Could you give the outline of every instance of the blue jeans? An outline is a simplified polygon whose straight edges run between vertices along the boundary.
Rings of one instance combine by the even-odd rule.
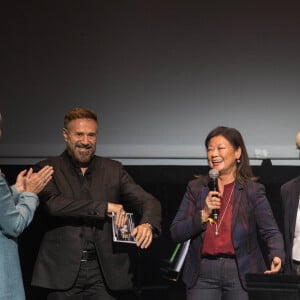
[[[52,291],[47,295],[47,300],[100,300],[115,300],[115,298],[108,292],[103,279],[99,265],[97,260],[82,262],[80,268],[79,272],[78,277],[74,285],[71,289],[63,291]]]
[[[200,270],[198,279],[195,285],[191,289],[187,289],[187,300],[198,300],[202,299],[209,300],[248,300],[248,294],[243,288],[240,281],[237,268],[236,262],[234,258],[218,258],[214,259],[202,258],[200,264]]]

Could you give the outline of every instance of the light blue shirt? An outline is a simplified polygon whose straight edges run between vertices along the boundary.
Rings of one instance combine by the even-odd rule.
[[[25,296],[18,251],[17,238],[30,223],[31,222],[39,202],[36,194],[28,192],[18,193],[14,187],[9,187],[3,175],[0,170],[0,300],[24,300]]]

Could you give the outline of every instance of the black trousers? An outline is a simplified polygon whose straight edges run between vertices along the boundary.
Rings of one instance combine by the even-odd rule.
[[[72,288],[68,290],[60,291],[54,290],[49,292],[47,296],[47,300],[100,300],[115,300],[116,298],[108,290],[105,284],[99,265],[97,260],[87,261],[81,262],[80,270],[78,276],[77,280]]]

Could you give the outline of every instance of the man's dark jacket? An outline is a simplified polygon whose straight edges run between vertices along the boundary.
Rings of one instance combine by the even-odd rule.
[[[283,229],[284,231],[283,233],[285,242],[286,256],[286,261],[284,271],[286,273],[292,273],[296,274],[295,264],[293,264],[292,253],[294,237],[295,233],[296,221],[299,203],[300,187],[300,176],[298,176],[285,183],[281,187],[281,200],[283,221],[284,225]]]
[[[62,155],[40,162],[39,167],[50,163],[54,168],[54,174],[52,179],[40,195],[41,206],[48,216],[47,229],[41,243],[33,274],[32,285],[53,289],[70,289],[75,281],[79,271],[81,256],[84,245],[83,224],[87,224],[92,221],[95,226],[95,244],[100,264],[106,283],[111,290],[117,290],[128,289],[132,287],[132,276],[129,256],[126,250],[121,251],[113,241],[111,220],[106,211],[108,202],[123,204],[126,210],[140,216],[139,223],[150,223],[158,233],[160,233],[161,213],[161,206],[158,200],[135,183],[119,162],[106,158],[95,156],[89,167],[92,178],[89,190],[91,197],[90,201],[81,201],[80,196],[81,190],[80,179],[69,156],[66,151]]]

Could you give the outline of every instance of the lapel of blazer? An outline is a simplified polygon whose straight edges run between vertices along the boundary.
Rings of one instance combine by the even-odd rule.
[[[289,210],[288,211],[290,214],[290,216],[284,216],[289,218],[292,226],[290,226],[290,231],[291,229],[290,235],[293,239],[294,235],[294,229],[296,224],[296,220],[298,209],[299,204],[300,186],[300,177],[298,177],[293,181],[291,182],[290,189],[291,192],[289,196],[289,201],[291,204],[291,206]]]
[[[238,219],[240,208],[241,203],[242,199],[242,191],[243,189],[241,185],[236,181],[235,183],[234,192],[233,205],[232,222],[232,232],[235,230],[233,230],[236,225],[236,220]]]
[[[103,159],[100,157],[95,157],[91,171],[92,172],[91,191],[91,196],[93,200],[99,200],[103,194],[104,190],[108,184],[105,179],[107,170],[105,168]]]
[[[234,200],[233,204],[232,223],[232,236],[233,240],[235,239],[235,235],[239,232],[244,228],[249,226],[247,219],[247,212],[251,205],[251,203],[250,205],[251,199],[247,199],[247,191],[252,190],[254,190],[253,189],[252,185],[247,184],[247,187],[244,188],[241,184],[236,181],[235,183]]]

